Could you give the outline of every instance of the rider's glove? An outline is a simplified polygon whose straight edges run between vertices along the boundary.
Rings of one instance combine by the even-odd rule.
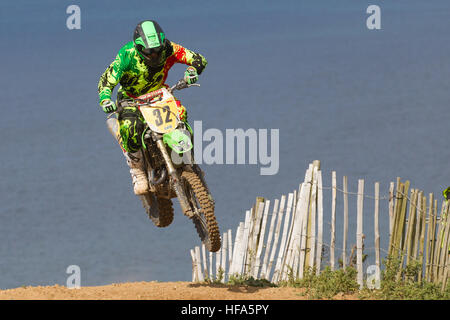
[[[102,108],[105,113],[109,113],[113,112],[117,110],[116,104],[112,100],[108,99],[104,100],[101,103]]]
[[[198,75],[197,70],[193,67],[191,66],[187,68],[187,69],[185,72],[184,79],[188,85],[193,84],[197,82],[198,80]]]

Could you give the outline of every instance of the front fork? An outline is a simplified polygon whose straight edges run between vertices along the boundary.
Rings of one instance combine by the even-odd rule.
[[[177,171],[174,166],[170,156],[164,143],[161,137],[158,137],[156,140],[157,145],[165,161],[168,172],[175,192],[180,203],[181,208],[184,214],[190,218],[194,215],[190,205],[186,195],[183,189],[180,178]]]

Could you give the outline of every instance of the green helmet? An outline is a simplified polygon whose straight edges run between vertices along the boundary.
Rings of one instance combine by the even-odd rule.
[[[135,29],[133,39],[134,47],[138,52],[145,62],[154,67],[161,65],[163,62],[164,55],[163,52],[166,45],[168,41],[165,36],[164,32],[157,22],[151,20],[147,20],[139,23]]]

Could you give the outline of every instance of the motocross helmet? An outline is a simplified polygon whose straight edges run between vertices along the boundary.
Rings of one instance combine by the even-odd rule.
[[[134,46],[137,51],[143,60],[148,64],[153,67],[157,67],[163,63],[164,55],[164,49],[168,42],[162,29],[157,22],[151,20],[147,20],[139,23],[135,29],[133,39]]]

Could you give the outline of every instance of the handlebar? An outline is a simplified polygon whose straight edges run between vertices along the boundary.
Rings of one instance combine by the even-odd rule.
[[[171,93],[175,90],[180,90],[193,86],[200,86],[200,84],[187,84],[187,82],[183,79],[181,79],[173,86],[169,88],[169,92],[171,92]]]
[[[149,93],[139,97],[143,97],[141,98],[140,98],[132,100],[124,100],[130,103],[131,101],[131,104],[136,105],[136,101],[139,102],[150,101],[157,97],[162,95],[162,93],[161,88],[157,90]],[[167,90],[171,93],[176,90],[180,90],[191,87],[191,86],[195,86],[199,87],[201,85],[199,84],[187,84],[187,82],[183,79],[179,79],[176,84],[171,87],[170,86]],[[109,118],[114,114],[121,112],[123,108],[123,107],[119,105],[117,105],[117,110],[109,115],[108,118]]]

